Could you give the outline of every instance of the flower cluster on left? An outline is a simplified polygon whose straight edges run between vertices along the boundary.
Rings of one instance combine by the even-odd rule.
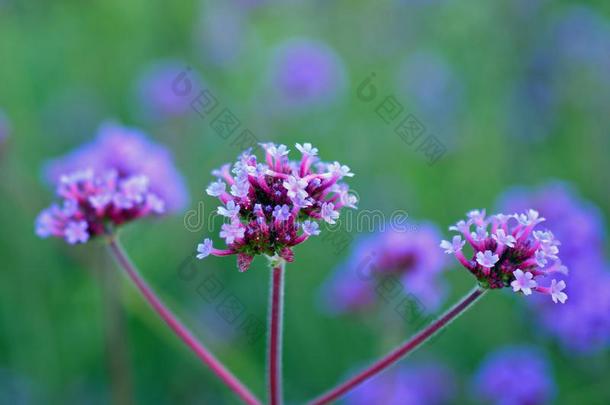
[[[105,124],[100,128],[98,140],[83,146],[75,152],[55,161],[48,168],[50,178],[60,167],[67,170],[57,178],[56,193],[62,202],[52,205],[41,212],[36,221],[36,234],[41,237],[60,237],[70,244],[85,243],[92,237],[106,233],[112,228],[132,220],[151,215],[159,215],[177,208],[182,202],[176,200],[176,194],[170,202],[164,197],[174,191],[164,189],[164,184],[158,178],[172,178],[181,179],[167,151],[162,147],[151,142],[140,131],[115,124]],[[144,154],[147,160],[139,160],[147,167],[137,167],[131,158],[136,154]],[[183,192],[179,199],[184,200],[187,192]],[[149,174],[160,173],[163,175],[154,177]]]
[[[149,285],[122,247],[114,228],[134,219],[178,211],[182,209],[188,198],[182,177],[175,167],[168,149],[150,141],[144,133],[136,129],[124,127],[113,123],[106,123],[100,127],[97,139],[60,158],[49,163],[46,168],[46,177],[57,183],[57,194],[63,200],[42,211],[36,221],[36,233],[42,237],[60,237],[70,244],[85,243],[93,237],[103,234],[108,250],[142,297],[180,340],[230,389],[247,405],[260,405],[261,401],[210,352],[178,318]],[[111,288],[103,282],[101,288]],[[103,293],[105,299],[111,294]]]
[[[63,200],[61,205],[54,204],[41,212],[36,221],[36,232],[38,236],[43,237],[55,236],[64,238],[69,244],[86,243],[91,237],[105,233],[109,224],[116,225],[151,214],[162,214],[164,210],[164,201],[155,194],[149,191],[149,178],[143,175],[120,178],[116,169],[96,174],[91,168],[62,176],[57,189],[57,193]]]

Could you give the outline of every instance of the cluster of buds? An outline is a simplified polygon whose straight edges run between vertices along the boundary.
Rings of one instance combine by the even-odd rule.
[[[550,286],[544,287],[538,284],[540,280],[556,273],[567,274],[567,268],[561,264],[558,255],[560,243],[550,231],[538,231],[533,229],[544,220],[537,211],[531,209],[525,213],[509,215],[499,214],[486,218],[485,211],[476,210],[469,212],[467,221],[460,221],[449,229],[462,234],[453,237],[452,241],[442,241],[440,246],[449,254],[454,254],[461,264],[475,276],[482,287],[494,289],[511,286],[513,291],[529,295],[534,291],[550,295],[553,301],[564,303],[568,297],[563,291],[566,286],[565,282],[552,279]],[[462,250],[467,241],[474,251],[472,259],[468,260]]]
[[[197,258],[202,259],[210,254],[218,256],[237,254],[239,271],[247,271],[255,255],[264,254],[271,257],[278,257],[288,261],[293,261],[293,247],[320,233],[317,221],[321,220],[334,225],[343,207],[356,208],[357,197],[349,193],[349,187],[341,179],[354,176],[348,167],[335,162],[330,164],[319,161],[317,157],[318,150],[308,143],[295,145],[302,155],[301,161],[290,161],[287,156],[289,152],[286,146],[267,143],[261,145],[265,151],[265,163],[259,163],[250,150],[245,151],[232,166],[228,163],[212,173],[218,179],[210,184],[206,191],[211,196],[218,197],[222,204],[217,211],[229,221],[222,225],[220,235],[226,242],[228,248],[223,250],[213,248],[211,240],[206,238],[197,248]]]
[[[149,215],[165,213],[165,204],[163,200],[149,190],[149,180],[147,176],[139,175],[124,177],[120,176],[116,170],[108,170],[98,174],[90,169],[75,172],[60,177],[57,187],[57,194],[62,200],[62,204],[54,204],[41,212],[36,221],[36,234],[41,237],[62,237],[70,244],[85,243],[92,237],[105,233],[109,230],[109,226],[117,226],[126,222]]]

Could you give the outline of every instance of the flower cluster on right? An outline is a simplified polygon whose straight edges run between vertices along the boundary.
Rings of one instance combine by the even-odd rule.
[[[529,295],[534,291],[551,296],[554,303],[567,301],[567,294],[563,291],[566,287],[565,281],[552,279],[550,286],[539,286],[539,280],[555,273],[567,274],[567,268],[563,266],[558,256],[560,243],[549,230],[535,230],[536,226],[545,220],[537,211],[531,209],[524,213],[508,215],[498,214],[487,218],[485,211],[473,210],[467,214],[468,219],[448,228],[462,234],[453,237],[452,241],[443,240],[440,245],[447,254],[454,254],[461,264],[473,274],[484,288],[496,289],[511,286],[513,291]],[[472,259],[467,259],[462,251],[467,241],[474,251]]]
[[[567,285],[565,292],[570,296],[565,305],[555,305],[543,296],[526,301],[537,323],[544,331],[557,338],[568,356],[597,353],[610,347],[610,263],[605,254],[605,247],[608,241],[604,225],[607,221],[601,209],[591,201],[584,198],[578,190],[568,183],[556,180],[536,187],[513,187],[503,194],[497,204],[499,211],[520,212],[531,207],[544,214],[546,227],[561,241],[561,256],[563,263],[571,270],[568,275],[553,275],[565,281]]]

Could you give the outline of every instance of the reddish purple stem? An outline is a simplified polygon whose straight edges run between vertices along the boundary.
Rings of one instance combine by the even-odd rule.
[[[484,294],[485,290],[476,287],[459,302],[431,324],[423,330],[381,359],[374,363],[368,368],[314,400],[309,404],[314,405],[320,405],[327,404],[341,397],[366,380],[376,375],[416,349],[424,343],[437,332],[449,324],[454,319],[463,312],[480,297]]]
[[[175,333],[226,385],[246,403],[252,405],[259,405],[260,401],[218,360],[212,355],[204,345],[197,340],[193,335],[162,302],[148,285],[131,262],[115,237],[110,236],[109,239],[109,246],[111,251],[118,262],[147,301],[157,313]]]
[[[268,400],[270,405],[278,405],[282,403],[282,378],[281,374],[282,360],[281,356],[282,346],[282,334],[283,300],[284,278],[285,265],[283,261],[281,264],[271,270],[271,288],[269,310],[269,325],[268,348],[267,352],[268,358]]]

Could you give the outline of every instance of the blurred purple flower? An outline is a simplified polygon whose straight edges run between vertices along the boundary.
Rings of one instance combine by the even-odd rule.
[[[220,66],[227,66],[235,62],[242,51],[245,42],[247,38],[246,29],[247,31],[247,9],[255,5],[241,4],[233,4],[226,2],[207,6],[202,12],[195,29],[195,42],[199,49],[204,60]],[[249,3],[247,0],[242,3]]]
[[[450,64],[440,54],[422,51],[411,56],[405,62],[399,71],[398,85],[403,91],[408,100],[412,102],[418,115],[421,114],[420,120],[424,121],[424,126],[430,126],[429,130],[440,133],[441,137],[451,139],[459,120],[464,99],[464,86]]]
[[[603,91],[578,93],[576,97],[570,93],[572,88],[584,88],[604,86],[607,90],[610,86],[607,73],[610,68],[610,24],[600,15],[593,10],[584,6],[575,6],[563,9],[537,36],[526,60],[524,72],[517,80],[509,100],[508,133],[525,141],[538,141],[549,135],[559,117],[558,107],[564,103],[584,103],[583,109],[593,114],[606,116],[605,110],[598,110],[598,105],[605,105],[610,101],[607,97],[608,91]],[[567,85],[576,80],[578,85]]]
[[[607,20],[594,10],[585,6],[573,6],[566,9],[553,24],[551,31],[553,44],[563,63],[572,64],[587,63],[591,68],[598,69],[602,75],[607,76],[607,72],[610,67],[610,25]]]
[[[473,392],[486,403],[490,403],[498,405],[522,405],[550,403],[554,396],[556,389],[554,380],[546,357],[534,348],[517,346],[503,348],[489,355],[478,370],[473,380]]]
[[[568,268],[577,265],[583,257],[598,256],[603,256],[603,246],[605,242],[604,219],[599,208],[590,202],[582,199],[572,186],[564,182],[554,181],[534,189],[522,187],[516,187],[509,190],[499,199],[498,205],[500,210],[508,212],[517,212],[524,211],[530,208],[537,210],[546,219],[545,226],[554,233],[557,239],[562,241],[561,249],[563,261]]]
[[[11,131],[11,127],[8,118],[1,108],[0,110],[0,147],[4,144],[10,135]]]
[[[610,23],[607,19],[592,8],[576,6],[567,9],[554,25],[552,33],[553,39],[551,46],[559,52],[558,63],[562,70],[561,81],[557,83],[558,89],[562,91],[562,100],[565,104],[581,111],[585,111],[591,122],[608,122],[607,106],[610,102],[610,79],[608,73],[610,69]]]
[[[52,160],[46,164],[44,172],[45,178],[52,183],[56,184],[62,175],[81,170],[90,169],[100,173],[110,170],[116,170],[120,177],[127,177],[141,175],[148,177],[150,182],[149,186],[150,190],[164,200],[166,211],[175,212],[184,208],[188,201],[188,193],[184,180],[174,164],[173,158],[166,147],[152,142],[145,133],[136,128],[125,127],[112,122],[108,122],[101,125],[96,139],[59,158]]]
[[[545,47],[535,50],[526,62],[523,74],[519,77],[514,85],[509,101],[508,126],[507,130],[509,134],[523,141],[538,141],[549,135],[557,118],[557,112],[558,96],[555,82],[558,72],[555,60]]]
[[[155,119],[179,116],[190,110],[190,102],[193,98],[180,95],[175,93],[173,83],[176,77],[187,68],[188,64],[186,62],[178,60],[162,60],[154,63],[147,67],[141,74],[136,84],[136,91],[139,104],[144,113],[147,117]],[[198,78],[192,71],[189,77],[191,81],[195,81],[194,88],[201,88],[201,83],[197,84]]]
[[[355,243],[349,258],[342,263],[322,288],[322,298],[326,309],[332,313],[352,312],[365,310],[374,305],[379,295],[378,285],[388,276],[393,278],[400,284],[392,288],[389,282],[383,290],[391,294],[400,294],[404,296],[410,293],[420,300],[423,306],[422,310],[429,313],[435,310],[441,305],[445,295],[445,284],[438,278],[445,269],[447,262],[438,245],[441,235],[436,226],[424,223],[417,226],[417,231],[406,230],[402,231],[393,229],[360,239]]]
[[[4,404],[19,405],[26,405],[41,402],[40,393],[40,388],[35,385],[31,379],[23,375],[18,374],[14,371],[9,369],[0,368],[0,403]]]
[[[571,353],[578,352],[589,353],[608,347],[610,343],[610,273],[604,257],[605,234],[603,229],[604,219],[599,209],[592,203],[583,199],[571,186],[561,182],[553,182],[535,189],[515,188],[509,191],[500,199],[500,205],[507,210],[518,210],[525,206],[531,206],[539,210],[547,219],[546,225],[562,242],[562,249],[564,260],[570,270],[569,274],[557,276],[560,280],[564,280],[567,285],[566,292],[570,298],[564,306],[555,306],[539,300],[530,301],[543,326],[559,340]]]
[[[345,68],[341,59],[329,46],[321,42],[302,38],[293,38],[285,41],[278,45],[271,62],[270,79],[271,90],[278,106],[293,107],[307,107],[318,104],[325,104],[333,101],[345,90],[346,82],[346,75]]]
[[[606,264],[600,262],[584,261],[574,266],[574,272],[565,278],[569,283],[566,291],[570,298],[566,304],[560,308],[552,308],[539,302],[533,303],[540,317],[541,322],[547,330],[556,336],[569,354],[588,354],[607,349],[610,344],[610,272]],[[589,270],[589,276],[577,275],[578,271],[585,273]],[[595,269],[595,277],[590,274],[590,269]]]
[[[344,404],[349,405],[366,405],[373,404],[396,405],[436,405],[452,403],[456,389],[455,377],[447,367],[434,363],[427,363],[413,366],[396,367],[366,382],[345,397]]]

